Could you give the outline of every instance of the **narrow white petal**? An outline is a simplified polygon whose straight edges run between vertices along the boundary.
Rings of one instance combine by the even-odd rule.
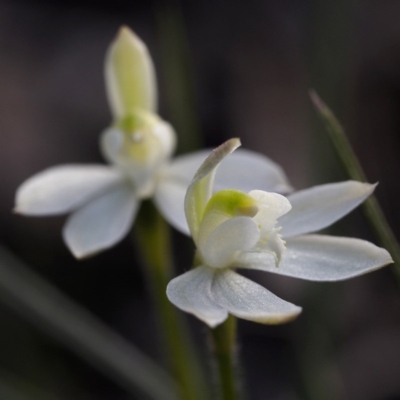
[[[184,199],[187,187],[172,179],[160,180],[156,188],[154,199],[158,209],[163,216],[174,228],[183,233],[188,235],[190,234],[184,210]]]
[[[338,281],[358,276],[378,269],[393,262],[389,253],[385,249],[380,248],[369,242],[360,239],[319,235],[305,235],[294,238],[287,239],[287,249],[278,268],[275,267],[274,260],[270,255],[261,253],[243,253],[238,257],[236,266],[240,267],[263,270],[287,276],[314,281]]]
[[[228,269],[217,273],[212,284],[212,294],[214,301],[222,307],[228,310],[229,313],[243,319],[249,320],[265,324],[278,324],[288,322],[292,320],[301,312],[301,308],[283,300],[276,296],[260,285]]]
[[[206,264],[212,267],[220,268],[227,266],[232,263],[240,251],[248,251],[257,243],[260,237],[260,232],[256,222],[250,217],[241,216],[229,219],[217,226],[209,235],[203,221],[200,227],[199,236],[199,249]]]
[[[185,198],[185,213],[191,234],[195,242],[196,242],[199,227],[205,207],[212,194],[214,176],[217,168],[223,159],[234,151],[238,147],[240,146],[240,140],[236,138],[227,141],[212,151],[197,171],[187,190]]]
[[[282,226],[282,234],[285,238],[317,231],[329,226],[350,212],[367,198],[372,193],[376,186],[370,184],[353,181],[347,181],[338,183],[317,186],[297,192],[289,196],[288,199],[292,206],[292,210],[286,215],[279,220],[279,225]]]
[[[228,315],[227,311],[216,304],[213,300],[210,293],[212,283],[214,276],[214,270],[204,266],[200,266],[177,277],[170,282],[167,287],[167,297],[173,304],[182,310],[192,314],[207,324],[211,327],[215,327],[224,321]]]
[[[66,243],[76,258],[82,258],[93,255],[114,245],[124,238],[129,231],[137,211],[139,203],[135,196],[131,187],[127,184],[123,184],[111,190],[94,200],[75,212],[69,217],[63,230],[63,236]]]
[[[16,195],[16,199],[15,212],[26,215],[33,215],[37,216],[46,215],[54,215],[66,213],[77,208],[91,199],[107,190],[120,182],[122,178],[119,171],[104,165],[76,165],[72,164],[53,167],[36,174],[24,182],[18,189]]]

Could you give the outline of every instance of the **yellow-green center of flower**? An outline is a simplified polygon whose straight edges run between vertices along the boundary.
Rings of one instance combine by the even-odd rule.
[[[241,191],[232,189],[226,189],[218,192],[213,195],[208,202],[204,211],[204,216],[210,213],[217,213],[224,214],[228,217],[241,216],[246,216],[253,217],[258,213],[257,201],[247,194]]]
[[[235,217],[248,217],[253,218],[258,212],[257,201],[247,194],[238,190],[222,190],[213,195],[208,202],[205,208],[199,229],[197,243],[202,257],[208,265],[216,266],[210,260],[209,254],[204,253],[204,249],[208,248],[207,243],[213,232],[223,223]]]
[[[176,141],[175,134],[171,126],[156,115],[144,110],[139,109],[126,115],[111,127],[104,132],[101,138],[101,147],[104,155],[107,160],[118,167],[132,182],[138,196],[143,198],[150,197],[153,193],[157,176],[157,172],[167,161],[174,150]]]
[[[156,156],[157,156],[161,146],[160,139],[157,130],[162,122],[156,115],[142,111],[137,111],[124,117],[117,123],[117,127],[123,132],[123,141],[120,148],[119,155],[125,159],[128,159],[140,164],[146,164],[151,163]]]
[[[200,224],[196,242],[199,252],[198,254],[204,264],[216,268],[227,268],[234,267],[235,261],[241,252],[252,251],[270,253],[274,256],[277,267],[285,248],[285,243],[279,233],[280,228],[276,227],[277,219],[290,209],[290,203],[283,196],[273,193],[258,191],[252,191],[248,194],[237,190],[222,190],[212,196],[205,207]]]

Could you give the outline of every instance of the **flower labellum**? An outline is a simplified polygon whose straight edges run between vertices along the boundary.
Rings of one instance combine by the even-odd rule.
[[[113,118],[111,126],[104,131],[100,138],[100,146],[104,157],[110,165],[88,165],[74,164],[52,167],[29,178],[17,189],[15,213],[32,216],[41,216],[71,213],[63,229],[64,240],[76,258],[88,257],[113,246],[125,237],[133,223],[142,199],[152,198],[161,213],[174,227],[187,234],[188,228],[184,213],[184,199],[187,188],[194,173],[209,154],[209,149],[171,159],[176,143],[176,136],[172,126],[157,115],[157,88],[153,63],[145,44],[128,27],[122,27],[107,51],[105,66],[105,78],[107,95]],[[287,193],[291,188],[282,169],[268,158],[250,151],[240,151],[221,165],[219,177],[215,183],[218,188],[234,188],[243,190],[258,188]]]
[[[279,194],[254,189],[247,193],[239,190],[224,190],[213,193],[214,176],[220,163],[240,145],[239,139],[231,139],[213,151],[197,171],[187,191],[185,199],[185,211],[190,231],[197,248],[195,268],[172,280],[167,287],[167,295],[170,301],[182,310],[193,314],[211,327],[219,325],[231,314],[240,318],[267,324],[276,324],[290,321],[301,312],[301,308],[279,298],[261,286],[235,272],[236,268],[257,269],[308,280],[329,281],[346,279],[369,272],[391,263],[392,259],[387,251],[363,240],[319,235],[302,235],[328,226],[352,210],[371,194],[375,186],[352,181],[319,186],[293,194],[287,198]]]

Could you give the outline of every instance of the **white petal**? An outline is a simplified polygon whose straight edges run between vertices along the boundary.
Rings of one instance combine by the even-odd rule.
[[[278,268],[275,267],[274,260],[270,255],[259,253],[242,253],[237,260],[237,266],[267,271],[287,276],[314,281],[335,281],[347,279],[373,271],[393,262],[389,253],[385,249],[380,248],[369,242],[360,239],[319,235],[306,235],[287,240],[287,249]]]
[[[224,189],[237,189],[246,192],[256,189],[273,192],[285,193],[291,191],[292,189],[281,167],[267,157],[259,153],[244,149],[238,149],[231,155],[222,161],[215,176],[214,191],[218,191]],[[168,167],[166,171],[167,175],[173,177],[178,181],[187,186],[200,166],[211,152],[209,149],[204,150],[177,157],[172,162]]]
[[[301,312],[301,308],[279,298],[260,285],[228,269],[217,273],[214,279],[212,287],[212,295],[215,302],[227,310],[231,314],[244,319],[266,324],[278,324],[288,322],[292,320]]]
[[[237,255],[241,251],[248,251],[257,243],[260,237],[260,232],[256,222],[252,218],[241,216],[229,219],[218,226],[209,233],[207,227],[204,227],[204,220],[200,227],[198,242],[199,242],[199,249],[206,264],[212,267],[220,268],[225,267],[232,263]]]
[[[279,225],[282,226],[282,234],[285,238],[295,236],[306,233],[317,231],[329,226],[350,212],[368,197],[372,193],[376,186],[370,184],[353,181],[347,181],[338,183],[317,186],[297,192],[289,196],[288,199],[292,206],[292,210],[286,215],[279,220]]]
[[[74,165],[72,164],[53,167],[34,175],[23,183],[17,190],[15,212],[27,215],[53,215],[66,213],[77,208],[97,195],[107,190],[120,182],[122,178],[120,173],[116,170],[107,166],[99,165]]]
[[[179,182],[171,179],[160,180],[156,188],[154,199],[158,209],[165,219],[175,228],[181,232],[188,235],[190,234],[184,210],[184,199],[187,187]]]
[[[228,188],[241,190],[245,192],[256,189],[272,192],[286,193],[293,190],[282,168],[277,164],[265,156],[259,153],[244,149],[240,149],[222,162],[215,177],[215,189],[218,190]]]
[[[240,140],[236,138],[227,141],[212,151],[212,153],[207,157],[194,176],[192,181],[189,186],[185,198],[185,213],[191,234],[195,242],[196,242],[199,227],[205,207],[212,194],[214,176],[218,166],[225,157],[233,152],[236,148],[240,146]]]
[[[182,310],[191,313],[211,327],[215,327],[226,319],[228,315],[227,311],[216,304],[212,299],[210,294],[210,290],[214,275],[214,270],[204,266],[200,266],[177,277],[170,282],[167,287],[167,297],[173,304]]]
[[[106,87],[109,103],[115,119],[121,118],[138,108],[150,111],[155,111],[156,107],[156,82],[154,68],[151,58],[145,45],[138,36],[127,27],[122,27],[119,32],[116,39],[110,46],[106,55],[105,72]]]
[[[124,238],[129,231],[137,211],[139,203],[135,196],[131,187],[127,184],[123,184],[113,189],[94,200],[72,214],[68,219],[63,231],[63,236],[66,243],[76,258],[81,258],[89,256],[111,247]]]

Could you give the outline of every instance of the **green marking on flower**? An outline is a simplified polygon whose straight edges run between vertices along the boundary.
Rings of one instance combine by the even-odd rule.
[[[141,110],[137,110],[127,115],[119,121],[116,125],[123,133],[122,143],[119,152],[119,156],[137,162],[135,163],[144,164],[151,163],[153,159],[158,156],[163,144],[160,136],[158,130],[164,126],[162,120],[155,115]]]
[[[230,189],[225,189],[227,190],[222,190],[214,194],[208,202],[204,212],[204,215],[211,212],[217,212],[226,214],[231,217],[236,216],[245,216],[254,217],[259,210],[257,206],[257,202],[254,198],[243,192],[238,190]]]
[[[102,134],[100,143],[103,154],[108,161],[118,167],[123,173],[133,184],[137,195],[141,198],[148,198],[153,194],[157,178],[157,174],[160,168],[167,163],[175,148],[176,140],[176,136],[172,126],[153,113],[140,109],[138,109],[127,114]]]
[[[222,190],[214,194],[207,203],[202,216],[199,228],[198,237],[198,246],[204,257],[205,255],[203,249],[212,234],[220,225],[229,220],[236,217],[253,217],[258,213],[257,200],[245,193],[238,190],[231,189],[227,190]],[[233,256],[231,257],[227,257],[231,260]]]

